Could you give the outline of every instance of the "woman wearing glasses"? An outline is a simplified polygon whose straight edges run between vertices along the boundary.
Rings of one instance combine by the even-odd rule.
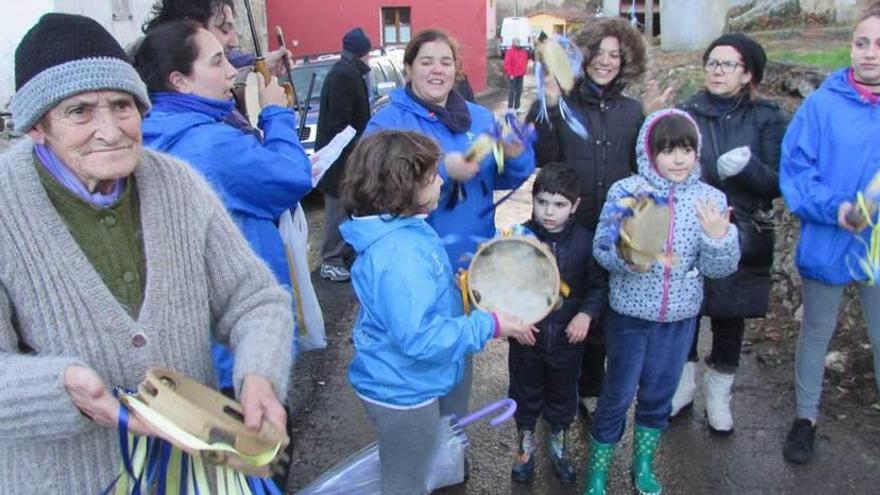
[[[755,96],[764,74],[766,55],[761,45],[744,34],[725,34],[712,42],[704,52],[703,59],[706,76],[705,87],[681,106],[696,119],[703,139],[700,155],[702,180],[724,192],[732,209],[732,218],[739,231],[742,256],[737,272],[726,278],[705,281],[702,315],[711,317],[712,345],[703,382],[710,431],[723,435],[731,434],[734,428],[730,407],[731,389],[739,363],[746,318],[763,317],[766,313],[771,283],[770,270],[772,264],[774,239],[771,201],[779,196],[778,173],[781,143],[787,124],[786,117],[775,104]],[[673,401],[673,416],[692,404],[696,387],[697,341],[696,336]]]

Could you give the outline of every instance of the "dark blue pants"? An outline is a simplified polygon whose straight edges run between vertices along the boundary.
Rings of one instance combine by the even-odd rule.
[[[671,400],[676,388],[693,339],[697,321],[697,317],[674,322],[662,323],[630,317],[611,311],[606,325],[607,369],[596,411],[593,416],[592,437],[600,443],[616,443],[621,439],[625,427],[627,411],[637,393],[635,421],[638,425],[649,428],[662,429],[666,427],[671,409]]]
[[[573,421],[577,410],[578,380],[583,352],[583,344],[569,344],[562,325],[545,325],[537,336],[538,342],[533,346],[522,345],[513,339],[509,339],[508,367],[510,380],[508,396],[517,402],[515,418],[518,429],[534,431],[538,418],[542,416],[550,426],[552,431],[567,430]]]
[[[521,96],[523,91],[523,82],[524,76],[513,77],[508,79],[508,109],[519,109],[520,107]]]

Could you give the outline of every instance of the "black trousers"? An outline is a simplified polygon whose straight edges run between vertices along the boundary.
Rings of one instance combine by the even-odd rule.
[[[711,352],[706,361],[708,365],[722,373],[735,373],[739,366],[745,327],[745,320],[741,318],[711,318],[712,343]],[[698,360],[698,347],[699,333],[697,330],[694,337],[688,360],[694,362]]]
[[[580,368],[584,344],[569,344],[563,328],[552,330],[541,330],[539,343],[534,346],[523,346],[511,338],[508,359],[510,383],[509,388],[509,397],[518,403],[515,418],[517,429],[534,431],[538,417],[543,416],[553,431],[567,429],[573,421],[577,410],[577,393]]]
[[[512,78],[508,78],[508,108],[519,109],[520,107],[521,97],[523,90],[523,85],[524,75]]]

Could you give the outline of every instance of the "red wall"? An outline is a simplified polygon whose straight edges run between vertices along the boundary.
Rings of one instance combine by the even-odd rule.
[[[364,0],[267,0],[267,12],[269,32],[274,33],[275,25],[281,25],[287,39],[298,39],[300,45],[293,51],[296,57],[341,51],[341,37],[352,27],[363,27],[376,48],[381,44],[381,7],[411,7],[412,34],[427,28],[440,28],[451,34],[461,45],[461,57],[463,66],[476,93],[486,89],[486,0],[402,0],[398,1]],[[269,40],[270,50],[278,47],[273,34]]]

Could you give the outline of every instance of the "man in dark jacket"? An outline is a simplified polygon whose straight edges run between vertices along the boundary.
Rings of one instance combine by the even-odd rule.
[[[322,260],[320,277],[337,282],[349,281],[350,275],[347,264],[354,253],[341,237],[337,227],[348,218],[339,197],[339,186],[344,175],[345,162],[356,142],[363,132],[370,117],[370,104],[368,90],[369,67],[368,60],[371,42],[361,28],[355,28],[344,34],[342,57],[331,69],[322,87],[315,149],[320,149],[329,143],[335,135],[350,125],[357,132],[356,136],[330,168],[318,185],[324,195],[325,209],[325,237],[321,252]]]

